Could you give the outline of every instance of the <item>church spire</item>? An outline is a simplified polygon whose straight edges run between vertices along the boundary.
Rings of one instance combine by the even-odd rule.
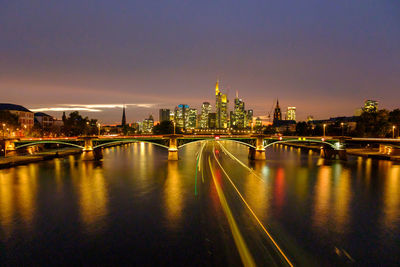
[[[126,126],[126,120],[125,109],[125,105],[123,105],[123,110],[122,119],[121,126],[124,127]]]

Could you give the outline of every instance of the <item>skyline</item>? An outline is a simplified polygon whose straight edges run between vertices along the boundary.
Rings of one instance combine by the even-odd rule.
[[[97,118],[106,123],[117,123],[120,119],[121,109],[104,105],[128,105],[127,116],[129,121],[141,120],[150,114],[156,116],[159,108],[169,108],[184,103],[199,109],[203,101],[213,102],[213,89],[216,78],[220,79],[231,103],[237,90],[247,107],[254,110],[255,116],[266,115],[278,97],[282,107],[297,106],[297,118],[304,121],[309,114],[320,120],[332,116],[349,116],[368,99],[378,100],[381,108],[393,109],[398,107],[397,100],[400,96],[400,4],[390,1],[367,3],[363,1],[308,2],[288,1],[269,3],[254,1],[242,4],[225,1],[213,2],[125,3],[117,1],[98,1],[95,6],[87,2],[76,1],[40,2],[19,1],[3,3],[0,12],[0,79],[1,101],[24,105],[30,109],[53,107],[75,108],[69,105],[79,105],[103,111],[95,113]],[[81,109],[82,114],[92,116],[94,114]],[[59,118],[62,112],[48,112]]]
[[[86,116],[93,118],[104,117],[105,113],[112,111],[113,117],[108,121],[103,121],[103,123],[110,124],[116,124],[120,123],[120,115],[121,117],[123,107],[125,106],[127,115],[127,121],[130,123],[143,120],[147,115],[153,115],[157,122],[158,117],[157,116],[159,109],[168,108],[172,110],[180,104],[187,104],[182,102],[175,104],[168,106],[158,103],[129,103],[107,104],[58,104],[46,107],[43,105],[37,105],[41,107],[32,108],[27,106],[27,108],[33,112],[43,112],[60,119],[64,111],[67,113],[77,111]],[[312,114],[306,114],[303,112],[299,112],[297,106],[288,104],[284,105],[280,104],[282,111],[282,116],[286,115],[287,108],[295,106],[296,110],[296,117],[301,118],[297,121],[305,121],[307,116],[311,116],[315,119],[327,119],[333,117],[350,116],[354,116],[356,111],[364,106],[365,98],[358,107],[354,107],[352,114],[331,114],[325,117],[317,117]],[[273,112],[276,106],[276,102],[278,99],[281,104],[287,102],[276,97],[271,104],[270,111],[262,111],[258,113],[255,110],[254,118],[260,117],[265,122],[272,122]],[[234,109],[234,99],[238,97],[240,99],[244,101],[247,109],[253,109],[250,102],[249,103],[239,95],[236,89],[234,98],[230,98],[228,94],[228,112]],[[201,106],[203,102],[211,102],[212,111],[215,112],[215,100],[208,100],[208,99],[194,105],[188,105],[192,108],[195,108],[200,114],[201,110]],[[129,116],[137,118],[137,110],[143,110],[144,117],[131,120]],[[378,101],[380,109],[382,107],[380,101]],[[270,115],[270,120],[268,120],[268,115]],[[15,105],[20,103],[11,103]],[[222,87],[221,90],[226,91]],[[229,90],[225,93],[229,94]]]

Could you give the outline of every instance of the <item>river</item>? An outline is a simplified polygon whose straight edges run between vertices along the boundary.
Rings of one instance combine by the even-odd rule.
[[[398,265],[400,261],[400,165],[389,161],[351,157],[346,161],[320,159],[318,154],[308,150],[276,146],[267,149],[267,161],[249,161],[247,147],[230,141],[218,142],[209,141],[187,145],[179,153],[180,161],[168,163],[165,149],[149,144],[137,143],[104,149],[101,162],[81,161],[78,155],[0,170],[0,265],[113,265],[117,264],[194,266],[205,265],[323,266],[352,265]]]

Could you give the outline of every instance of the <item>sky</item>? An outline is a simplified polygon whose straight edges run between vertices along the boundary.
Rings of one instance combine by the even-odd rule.
[[[256,116],[268,116],[277,97],[283,110],[289,105],[297,107],[297,118],[303,121],[309,114],[318,119],[340,116],[350,116],[368,99],[378,100],[380,108],[394,109],[400,107],[400,1],[338,0],[217,1],[170,0],[166,1],[72,0],[43,1],[19,0],[0,0],[0,102],[20,104],[32,110],[41,110],[60,118],[63,111],[79,110],[83,115],[98,119],[104,123],[117,123],[121,121],[122,105],[127,104],[127,120],[131,122],[141,120],[151,114],[158,120],[158,108],[173,108],[180,103],[199,108],[204,100],[215,106],[214,84],[218,78],[223,91],[228,93],[231,110],[236,90],[248,109],[253,109]]]

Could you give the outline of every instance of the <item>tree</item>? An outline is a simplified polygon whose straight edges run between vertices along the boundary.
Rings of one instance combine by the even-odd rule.
[[[400,127],[400,109],[395,109],[389,113],[389,121],[391,124],[397,126],[395,127]]]
[[[363,112],[358,119],[356,127],[356,135],[364,137],[385,137],[389,133],[390,129],[389,116],[389,112],[384,109],[376,112]]]
[[[6,124],[8,128],[14,128],[19,127],[19,119],[18,115],[17,115],[5,110],[0,110],[0,121],[1,125],[0,126],[2,126],[2,124]]]
[[[313,130],[312,135],[317,136],[322,136],[323,134],[323,126],[321,124],[317,124]]]
[[[306,136],[310,134],[309,130],[309,126],[306,122],[302,121],[304,122],[298,122],[296,125],[296,134],[300,136]]]
[[[70,136],[89,135],[96,135],[98,132],[97,124],[97,120],[95,119],[90,119],[90,121],[88,117],[83,118],[79,113],[80,112],[76,111],[69,114],[68,118],[65,119],[63,128],[63,132],[66,136]]]

